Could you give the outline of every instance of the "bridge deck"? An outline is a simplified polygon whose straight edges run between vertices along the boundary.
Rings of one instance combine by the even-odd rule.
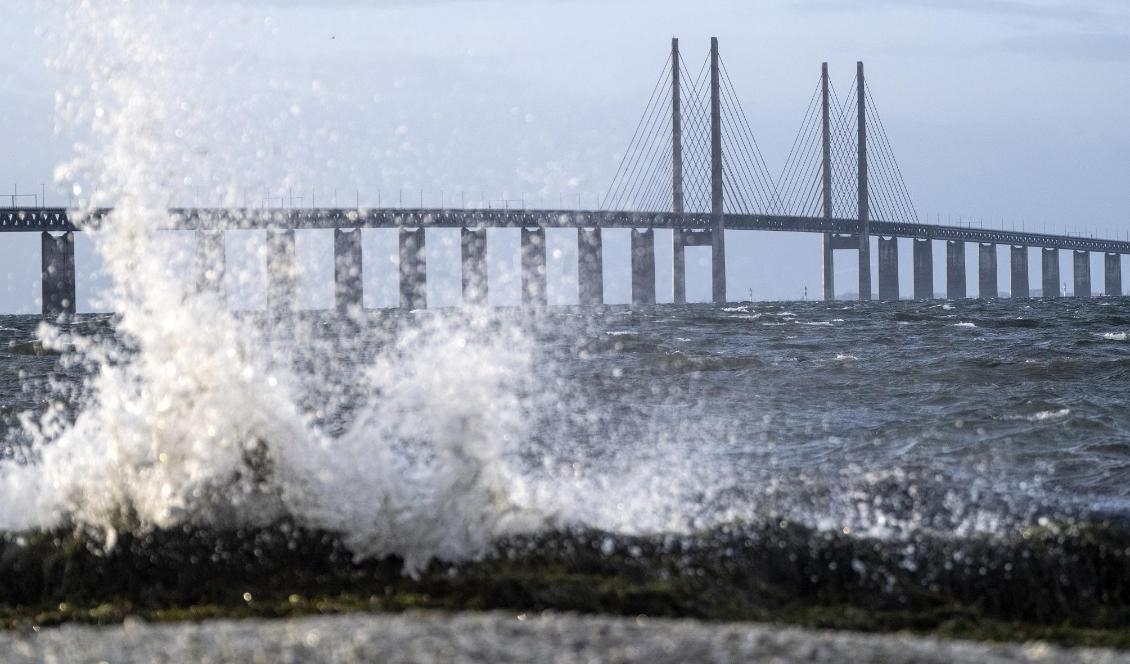
[[[158,228],[165,230],[193,230],[217,227],[247,229],[284,228],[300,229],[430,227],[435,228],[484,227],[512,228],[529,227],[562,228],[594,227],[613,228],[705,229],[711,226],[711,215],[703,213],[694,213],[548,210],[450,209],[354,209],[332,208],[280,210],[193,208],[170,210],[168,222]],[[872,220],[869,231],[874,236],[946,240],[1125,254],[1130,254],[1130,241],[992,229]],[[95,227],[110,210],[100,209],[81,222],[76,212],[60,208],[0,208],[0,232],[64,231]],[[859,225],[855,219],[771,215],[727,214],[724,218],[726,229],[817,233],[854,234]]]

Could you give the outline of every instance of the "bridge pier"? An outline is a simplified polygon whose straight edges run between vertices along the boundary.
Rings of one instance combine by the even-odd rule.
[[[1028,248],[1025,246],[1010,246],[1011,288],[1011,298],[1026,298],[1030,297],[1028,264]]]
[[[933,265],[932,242],[928,239],[914,238],[912,242],[913,246],[913,263],[914,299],[919,300],[933,299]]]
[[[1073,254],[1073,292],[1075,297],[1091,297],[1092,293],[1091,281],[1090,258],[1089,252],[1076,250]]]
[[[834,257],[833,234],[824,232],[822,245],[823,261],[823,300],[832,302],[835,298],[834,273]],[[896,251],[896,262],[897,260],[897,249]]]
[[[55,320],[62,316],[76,314],[76,278],[74,256],[74,231],[68,231],[57,237],[44,230],[41,235],[41,311],[43,316],[50,320]]]
[[[212,292],[223,298],[225,291],[224,279],[226,268],[226,260],[225,237],[223,231],[213,230],[195,230],[195,252],[196,286],[198,292]]]
[[[546,236],[544,228],[531,229],[521,228],[521,235],[522,303],[526,306],[545,306],[547,303]]]
[[[335,308],[338,313],[359,312],[363,309],[363,286],[362,233],[360,228],[345,229],[334,228],[334,292]]]
[[[1104,289],[1105,295],[1113,297],[1122,297],[1121,272],[1121,255],[1116,253],[1106,253],[1104,263]]]
[[[471,304],[480,305],[486,303],[488,294],[488,283],[486,253],[486,228],[469,229],[465,227],[461,229],[461,255],[462,299],[464,304]]]
[[[685,254],[685,242],[683,229],[677,228],[672,230],[673,246],[673,302],[676,304],[686,304]]]
[[[600,227],[588,229],[582,227],[577,229],[578,235],[578,303],[583,306],[598,306],[603,305],[603,279],[602,236]],[[676,287],[683,282],[676,274]],[[676,229],[674,234],[678,235],[680,231]]]
[[[965,248],[965,241],[946,241],[947,251],[947,298],[952,300],[967,298],[967,284]]]
[[[997,252],[997,246],[993,244],[978,243],[978,249],[979,279],[978,284],[979,288],[978,295],[979,299],[997,298],[999,294],[998,283]]]
[[[631,229],[631,269],[632,279],[631,288],[633,305],[652,305],[656,303],[655,259],[654,229],[639,230]]]
[[[267,297],[267,311],[274,315],[288,314],[296,310],[295,230],[291,229],[268,229],[266,238],[267,252],[267,276],[268,280]]]
[[[712,302],[717,303],[727,303],[726,286],[725,237],[724,223],[718,220],[711,232],[712,260]]]
[[[896,237],[886,238],[879,236],[878,241],[878,299],[884,301],[897,301],[899,297],[898,250],[898,241]],[[825,244],[827,253],[831,254],[830,239],[826,233],[826,239]],[[828,261],[827,254],[824,259]]]
[[[1045,247],[1041,249],[1042,289],[1042,297],[1047,298],[1056,298],[1060,296],[1060,277],[1059,254],[1058,249]]]
[[[685,250],[687,246],[711,246],[713,251],[715,233],[710,230],[696,230],[680,228],[674,228],[673,233],[673,284],[674,302],[678,304],[686,303]],[[652,257],[652,269],[654,269],[654,257]]]
[[[399,231],[399,274],[400,308],[405,309],[427,309],[426,287],[426,236],[424,227],[413,230],[401,227]]]

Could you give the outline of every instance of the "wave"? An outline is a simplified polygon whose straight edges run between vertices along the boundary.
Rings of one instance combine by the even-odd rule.
[[[207,154],[208,182],[240,182],[241,142],[224,142],[226,115],[203,102],[218,89],[184,90],[189,72],[206,60],[208,41],[183,28],[191,11],[97,1],[61,8],[57,65],[90,81],[60,106],[60,124],[90,138],[58,172],[78,195],[80,211],[112,206],[97,230],[86,228],[111,282],[105,309],[115,311],[113,338],[70,327],[40,326],[43,347],[64,353],[64,361],[87,368],[83,397],[72,418],[53,408],[25,416],[22,434],[33,451],[28,463],[0,465],[0,531],[70,528],[97,534],[109,546],[127,536],[186,528],[240,529],[290,519],[305,527],[336,532],[356,556],[399,556],[412,574],[436,557],[455,560],[477,556],[499,535],[537,526],[546,517],[521,499],[522,483],[506,462],[513,446],[529,438],[520,393],[529,369],[528,345],[519,326],[471,319],[454,324],[429,315],[404,318],[394,340],[362,368],[356,385],[327,385],[328,403],[304,404],[302,384],[311,378],[294,360],[310,340],[295,336],[294,320],[288,316],[239,318],[218,297],[188,285],[179,267],[192,262],[156,230],[167,223],[167,197],[189,154]],[[359,399],[351,425],[335,436],[314,425],[319,411],[334,409],[349,398]],[[234,222],[220,218],[207,220],[221,229]],[[232,194],[222,186],[211,198]]]

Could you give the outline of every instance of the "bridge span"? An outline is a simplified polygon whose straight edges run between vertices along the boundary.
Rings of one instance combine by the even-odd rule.
[[[267,233],[268,309],[284,311],[295,307],[295,229],[325,229],[334,232],[335,306],[342,311],[362,305],[361,228],[399,228],[400,306],[426,308],[427,229],[460,227],[463,295],[467,303],[485,303],[488,289],[486,263],[486,228],[520,228],[523,304],[546,305],[546,228],[576,228],[578,247],[578,299],[581,305],[603,305],[603,228],[631,229],[631,302],[642,305],[656,303],[655,229],[672,230],[674,302],[685,302],[685,247],[710,246],[712,301],[727,302],[725,231],[769,231],[815,233],[822,235],[823,297],[834,299],[834,260],[838,251],[857,253],[860,300],[872,300],[872,235],[877,248],[878,299],[899,299],[898,238],[911,239],[915,299],[933,298],[933,241],[946,243],[946,297],[967,298],[965,243],[977,243],[979,297],[998,295],[997,246],[1008,245],[1011,296],[1029,297],[1028,248],[1040,248],[1044,296],[1060,294],[1059,251],[1072,251],[1074,293],[1091,295],[1090,253],[1104,253],[1104,294],[1121,297],[1121,256],[1130,253],[1130,241],[922,223],[918,216],[860,63],[850,89],[840,101],[825,62],[796,137],[779,176],[769,171],[714,39],[696,76],[681,56],[678,39],[672,39],[670,53],[599,210],[400,208],[352,209],[173,209],[155,221],[155,228],[196,232],[197,287],[222,292],[225,267],[224,230],[261,229]],[[19,208],[0,209],[0,232],[41,232],[42,240],[43,315],[52,317],[75,312],[74,232],[97,229],[111,210],[101,209],[82,215],[62,208]]]
[[[710,230],[713,219],[708,213],[690,213],[549,209],[367,208],[298,208],[284,209],[238,208],[173,208],[154,228],[160,230],[203,230],[407,228],[612,228]],[[1054,249],[1130,254],[1130,241],[975,227],[874,220],[870,222],[871,234],[879,237],[974,242]],[[111,209],[100,209],[90,214],[61,208],[0,208],[0,232],[64,232],[97,229]],[[823,233],[855,237],[858,227],[857,219],[760,214],[725,213],[723,217],[726,228],[731,230]]]
[[[463,296],[468,303],[484,303],[487,292],[486,259],[486,228],[521,228],[522,297],[524,305],[546,305],[546,228],[565,228],[578,230],[578,294],[581,305],[603,305],[603,254],[601,229],[631,229],[632,304],[655,304],[655,229],[672,231],[675,246],[709,246],[713,243],[712,215],[696,213],[555,210],[367,209],[328,208],[283,210],[194,208],[172,210],[155,225],[157,230],[195,232],[198,288],[220,290],[225,269],[224,232],[230,230],[262,230],[268,234],[269,308],[284,310],[294,307],[294,229],[320,229],[334,232],[335,304],[341,310],[361,305],[363,262],[359,229],[399,229],[401,307],[426,308],[426,230],[432,228],[462,229]],[[1028,248],[1041,248],[1044,296],[1059,294],[1059,250],[1073,251],[1075,294],[1091,293],[1090,252],[1104,253],[1104,293],[1111,296],[1121,296],[1121,255],[1130,253],[1130,241],[969,227],[881,221],[871,221],[870,230],[878,242],[879,299],[899,299],[897,238],[913,239],[915,299],[934,298],[932,241],[944,242],[947,248],[947,298],[967,298],[965,242],[979,246],[979,297],[992,297],[997,293],[997,244],[1010,246],[1011,293],[1017,298],[1029,295]],[[0,232],[38,232],[42,234],[43,315],[74,313],[74,232],[97,229],[112,210],[100,209],[88,215],[59,208],[0,209]],[[749,214],[725,214],[725,230],[817,233],[830,239],[831,249],[858,250],[858,219]],[[674,290],[685,292],[685,271],[676,271]]]

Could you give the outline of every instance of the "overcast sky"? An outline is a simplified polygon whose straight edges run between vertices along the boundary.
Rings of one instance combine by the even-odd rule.
[[[781,168],[825,59],[840,90],[849,88],[856,60],[865,60],[870,84],[918,211],[931,217],[1125,237],[1130,227],[1130,129],[1126,120],[1130,89],[1130,6],[1122,0],[789,0],[672,2],[660,0],[426,0],[386,2],[280,0],[276,2],[198,2],[168,21],[169,42],[199,45],[198,49],[170,49],[177,71],[192,72],[178,93],[199,100],[206,144],[168,182],[171,200],[213,204],[221,188],[255,204],[294,195],[297,203],[354,203],[398,203],[402,188],[409,202],[467,199],[578,200],[590,208],[609,182],[667,55],[670,37],[679,35],[687,63],[700,63],[712,36],[719,37],[724,59],[772,171]],[[60,20],[53,8],[18,5],[0,24],[0,147],[0,193],[48,191],[48,205],[67,201],[51,182],[55,166],[71,157],[73,132],[56,132],[53,99],[65,80],[47,66]],[[795,298],[820,292],[818,236],[729,233],[729,297]],[[0,312],[38,311],[38,237],[12,234],[0,242]],[[307,269],[300,297],[307,306],[326,306],[331,295],[328,234],[301,234],[299,254]],[[391,236],[366,233],[366,301],[372,306],[393,302]],[[432,302],[455,303],[458,277],[450,268],[458,250],[451,232],[428,241]],[[575,301],[572,235],[556,232],[551,235],[551,301]],[[515,233],[491,233],[491,276],[499,280],[495,301],[514,300]],[[626,234],[612,232],[606,239],[609,300],[627,300]],[[708,251],[698,248],[690,254],[690,297],[708,298]],[[659,298],[670,297],[670,236],[659,236]],[[250,233],[230,239],[231,260],[250,262],[261,239]],[[239,306],[257,306],[261,291],[254,272],[249,282],[232,286]],[[854,261],[842,254],[837,272],[839,290],[854,290]],[[97,270],[97,260],[81,240],[78,259],[81,273]],[[80,309],[99,282],[79,277]],[[904,246],[902,290],[910,294],[909,251]],[[938,291],[944,282],[936,259]]]

